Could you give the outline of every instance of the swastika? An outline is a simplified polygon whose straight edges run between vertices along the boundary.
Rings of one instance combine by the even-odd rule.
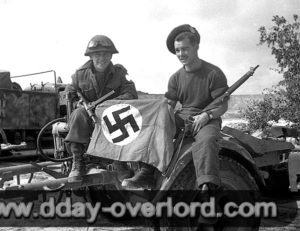
[[[129,124],[134,132],[138,132],[140,129],[133,115],[131,114],[126,117],[121,119],[120,114],[121,114],[130,110],[130,106],[127,106],[116,111],[112,112],[113,117],[115,121],[115,124],[111,124],[106,114],[103,118],[110,134],[119,130],[121,131],[121,135],[112,139],[113,144],[114,143],[116,143],[120,142],[129,137],[129,134],[126,128],[126,125]]]

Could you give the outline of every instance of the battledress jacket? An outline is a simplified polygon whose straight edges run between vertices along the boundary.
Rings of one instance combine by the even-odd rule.
[[[122,65],[118,64],[114,64],[110,63],[103,76],[97,79],[96,73],[93,66],[92,60],[88,60],[82,67],[78,69],[72,77],[72,83],[66,87],[66,92],[68,92],[69,96],[72,100],[78,99],[75,91],[81,91],[86,100],[90,102],[94,101],[113,90],[116,92],[107,99],[136,99],[138,98],[135,86],[133,82],[126,79],[127,71]]]
[[[80,91],[87,101],[91,102],[98,99],[107,93],[113,90],[116,92],[107,99],[137,99],[137,94],[134,83],[126,79],[127,70],[123,66],[110,63],[104,73],[95,72],[93,64],[91,59],[75,72],[75,73],[72,77],[72,83],[66,87],[66,93],[73,103],[78,98],[76,92]],[[83,108],[77,108],[72,113],[68,121],[69,131],[65,141],[85,144],[89,143],[94,127],[90,118]]]

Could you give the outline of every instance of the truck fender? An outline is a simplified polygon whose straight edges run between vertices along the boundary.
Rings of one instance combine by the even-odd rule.
[[[219,140],[220,150],[219,155],[227,156],[235,160],[244,166],[250,173],[254,178],[259,188],[263,188],[265,184],[264,180],[257,167],[252,157],[248,151],[240,145],[231,141],[224,139]],[[175,180],[180,173],[192,160],[192,153],[191,142],[184,145],[180,154],[180,157],[176,163],[174,168],[170,175],[163,180],[160,190],[168,190],[172,185]]]
[[[262,189],[266,186],[263,176],[256,165],[254,160],[250,153],[243,147],[237,143],[231,141],[225,138],[224,138],[219,141],[220,148],[220,152],[219,155],[221,155],[229,157],[233,159],[238,162],[245,167],[254,178],[259,188]]]

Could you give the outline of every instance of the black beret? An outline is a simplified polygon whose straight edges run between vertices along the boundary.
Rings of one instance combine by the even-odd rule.
[[[174,28],[169,34],[166,42],[168,50],[172,53],[175,54],[174,42],[177,35],[184,32],[190,32],[196,35],[198,45],[200,42],[200,36],[197,30],[193,27],[188,24],[184,24]]]

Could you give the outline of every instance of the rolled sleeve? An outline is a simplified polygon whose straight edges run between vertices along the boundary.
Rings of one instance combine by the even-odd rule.
[[[128,81],[125,76],[122,76],[122,83],[120,91],[120,95],[116,98],[121,99],[137,99],[138,97],[134,82],[132,81]]]
[[[227,91],[228,88],[226,76],[224,74],[221,70],[216,70],[218,71],[214,71],[212,75],[212,79],[210,85],[211,97],[214,99],[220,96]]]
[[[177,96],[177,89],[178,89],[176,80],[174,75],[170,77],[168,84],[168,90],[165,94],[165,97],[170,100],[175,101],[179,101],[179,100]]]

